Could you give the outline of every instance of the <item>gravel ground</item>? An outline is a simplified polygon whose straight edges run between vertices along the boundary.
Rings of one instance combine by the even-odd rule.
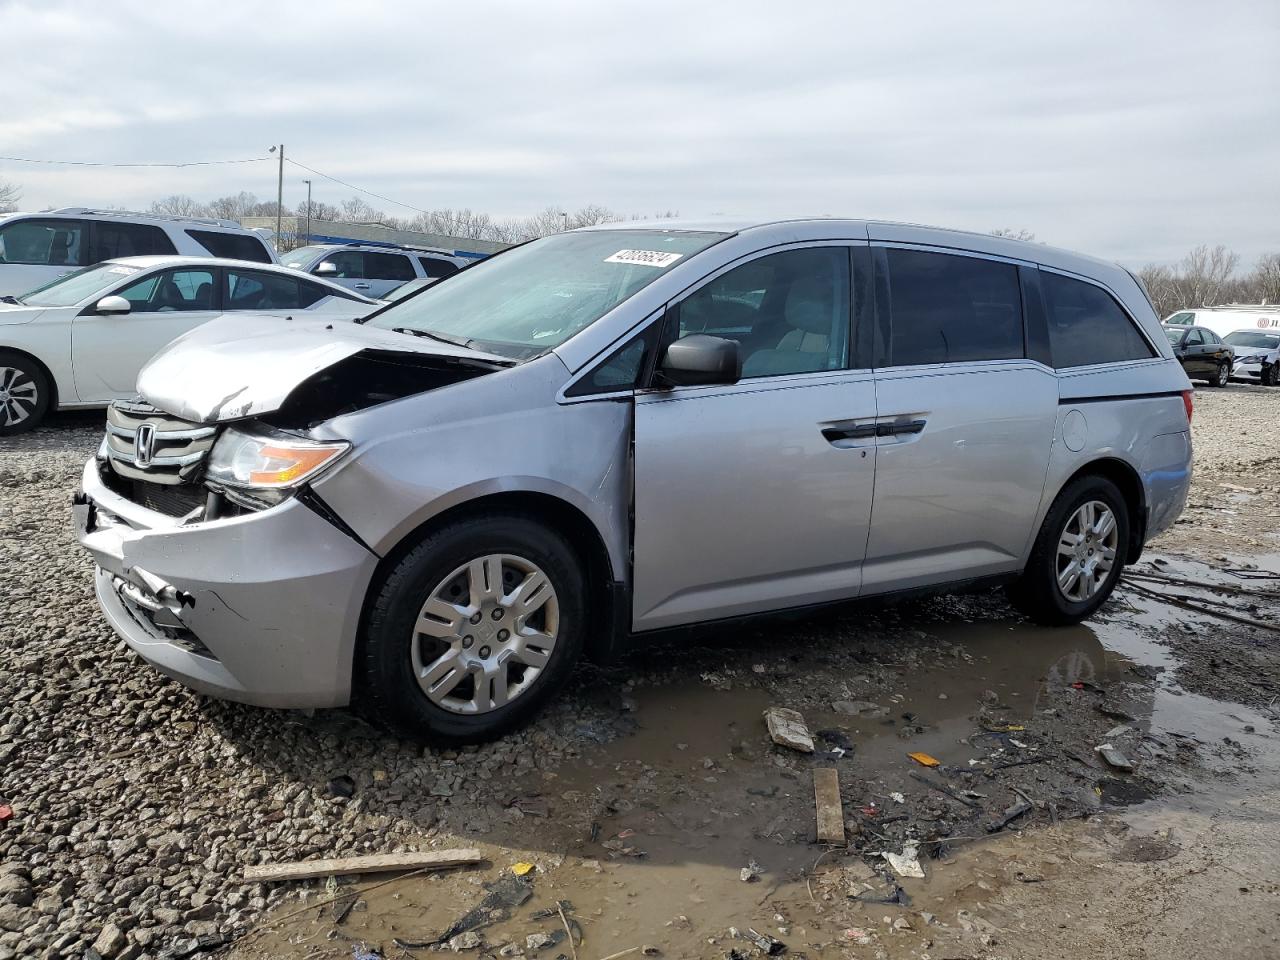
[[[313,716],[251,709],[203,699],[148,669],[105,627],[91,595],[90,561],[73,543],[67,508],[83,463],[100,441],[100,416],[61,417],[32,435],[0,441],[0,572],[4,614],[0,625],[0,802],[13,805],[13,818],[0,826],[0,958],[84,956],[90,948],[108,960],[192,956],[236,939],[288,892],[238,882],[244,864],[328,855],[430,848],[471,836],[516,835],[529,829],[509,804],[517,784],[541,781],[589,747],[629,731],[624,675],[583,671],[574,689],[528,730],[481,749],[434,751],[394,742],[338,710]],[[1189,518],[1164,538],[1161,548],[1204,555],[1206,529],[1222,537],[1224,552],[1280,552],[1280,543],[1258,517],[1275,514],[1278,486],[1257,479],[1274,460],[1280,391],[1234,386],[1225,391],[1199,390],[1194,430],[1198,468]],[[888,618],[878,622],[879,648],[852,647],[841,652],[844,676],[853,661],[872,661],[842,695],[870,699],[888,676],[873,661],[893,662],[899,674],[915,665],[890,649],[916,632]],[[941,600],[929,609],[962,616],[990,614]],[[661,678],[663,661],[654,657],[631,670]],[[1227,494],[1247,497],[1228,515],[1217,508]],[[694,672],[726,660],[724,650],[688,668]],[[1259,491],[1247,493],[1222,487],[1223,482]],[[819,635],[831,625],[818,622],[808,632]],[[802,635],[772,636],[781,645]]]

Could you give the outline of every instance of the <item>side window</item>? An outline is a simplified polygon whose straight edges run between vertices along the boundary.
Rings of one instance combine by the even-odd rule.
[[[428,257],[419,257],[418,259],[426,277],[433,278],[442,278],[457,272],[459,268],[450,261]]]
[[[325,274],[326,278],[341,279],[360,279],[364,277],[364,254],[358,251],[340,251],[325,258],[321,263],[333,263],[337,271],[335,274]]]
[[[54,219],[23,219],[0,227],[0,263],[63,266],[85,266],[84,225],[81,221]]]
[[[835,246],[793,250],[761,257],[737,267],[706,283],[678,305],[671,340],[694,334],[707,334],[739,342],[745,378],[842,369],[847,365],[850,324],[850,254],[848,248]]]
[[[209,269],[176,269],[154,274],[121,290],[116,294],[130,301],[134,312],[177,312],[206,311],[214,309],[214,273]]]
[[[1165,323],[1172,325],[1189,325],[1193,323],[1195,315],[1191,312],[1181,312],[1170,317]]]
[[[649,364],[649,360],[663,324],[659,321],[649,325],[644,332],[618,349],[592,371],[566,391],[566,396],[582,396],[628,390],[638,387],[640,379]]]
[[[335,295],[334,291],[315,283],[304,281],[299,281],[299,297],[298,306],[304,309],[309,307],[326,297]]]
[[[89,221],[90,240],[89,263],[96,263],[109,259],[131,256],[168,255],[176,253],[176,249],[164,230],[157,226],[149,224],[120,223],[108,221]]]
[[[365,252],[365,279],[404,281],[415,279],[416,275],[408,258],[403,255]]]
[[[272,262],[270,254],[261,239],[253,235],[199,230],[186,230],[187,234],[213,256],[267,263]]]
[[[892,335],[888,365],[895,366],[1024,358],[1025,354],[1021,296],[1017,267],[1011,264],[967,256],[891,248],[886,251],[889,269],[892,310]]]
[[[238,270],[230,268],[226,270],[227,284],[226,310],[291,310],[300,308],[299,279],[272,273]]]
[[[1185,341],[1185,345],[1202,345],[1206,342],[1203,333],[1200,329],[1196,328],[1189,331]]]
[[[1109,293],[1096,285],[1041,269],[1040,278],[1045,300],[1054,365],[1058,368],[1065,368],[1154,357],[1150,346],[1131,320]]]
[[[1203,332],[1206,343],[1213,345],[1220,344],[1222,341],[1213,331],[1206,329]]]

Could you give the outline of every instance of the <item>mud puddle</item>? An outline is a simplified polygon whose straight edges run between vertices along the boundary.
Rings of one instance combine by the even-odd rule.
[[[505,785],[518,816],[480,841],[485,868],[390,884],[362,895],[339,924],[331,906],[236,946],[232,956],[349,956],[359,943],[382,945],[385,957],[420,955],[434,941],[526,864],[531,897],[455,946],[489,955],[600,958],[649,945],[672,957],[762,955],[748,930],[812,957],[847,956],[853,946],[916,955],[930,943],[992,937],[980,912],[994,898],[1069,870],[1073,845],[1092,845],[1111,857],[1111,837],[1098,835],[1096,813],[1128,807],[1119,829],[1175,848],[1171,832],[1220,816],[1249,816],[1247,794],[1276,789],[1280,750],[1270,715],[1185,691],[1174,678],[1182,662],[1171,631],[1216,629],[1189,612],[1127,593],[1091,624],[1052,631],[1013,621],[994,598],[946,598],[917,606],[823,618],[641,655],[584,696],[596,707],[602,695],[617,703],[617,716],[606,734],[584,737],[576,757],[530,781]],[[821,766],[838,772],[847,835],[845,846],[816,843],[813,771]],[[772,745],[760,716],[771,705],[800,710],[816,742],[813,755]],[[882,853],[917,855],[923,877],[906,876],[889,867]],[[1109,743],[1133,769],[1116,769],[1094,750]],[[1159,568],[1189,577],[1209,574],[1171,559]],[[907,755],[920,754],[938,763],[928,767]],[[451,845],[478,845],[468,836]]]

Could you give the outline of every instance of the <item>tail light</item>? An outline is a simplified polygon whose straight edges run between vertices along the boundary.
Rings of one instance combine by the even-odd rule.
[[[1194,406],[1193,401],[1194,390],[1186,390],[1181,393],[1188,422],[1189,424],[1192,419]]]

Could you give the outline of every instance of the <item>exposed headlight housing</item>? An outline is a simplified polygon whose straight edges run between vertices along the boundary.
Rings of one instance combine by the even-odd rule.
[[[206,468],[206,479],[212,485],[223,489],[234,500],[246,500],[256,505],[270,505],[283,501],[305,482],[329,467],[349,449],[350,444],[344,441],[314,441],[262,427],[252,430],[230,428],[224,431],[212,447]]]

